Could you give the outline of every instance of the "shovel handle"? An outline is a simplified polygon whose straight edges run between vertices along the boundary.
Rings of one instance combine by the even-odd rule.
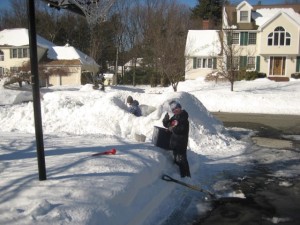
[[[162,175],[162,178],[160,179],[162,179],[169,182],[176,182],[176,180],[175,180],[171,177],[167,175],[163,174],[165,175]]]

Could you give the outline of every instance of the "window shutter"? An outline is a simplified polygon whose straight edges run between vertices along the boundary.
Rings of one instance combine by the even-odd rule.
[[[259,72],[260,70],[260,56],[257,56],[256,59],[256,71]]]
[[[247,63],[247,56],[240,56],[240,69],[246,69]]]
[[[216,69],[217,68],[217,64],[216,66],[217,62],[217,58],[213,58],[213,69]]]
[[[10,57],[11,59],[13,54],[12,49],[10,49]]]
[[[296,63],[296,72],[300,72],[300,56],[297,56]]]
[[[248,45],[248,32],[241,32],[240,35],[240,45],[244,45],[242,46]]]
[[[193,60],[193,69],[196,69],[197,58],[194,57]]]
[[[228,32],[227,33],[227,45],[232,45],[232,33]]]

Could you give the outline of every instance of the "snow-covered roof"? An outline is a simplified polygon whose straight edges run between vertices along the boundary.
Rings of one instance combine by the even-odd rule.
[[[49,59],[56,60],[68,60],[79,59],[82,64],[89,65],[94,65],[99,66],[95,61],[95,60],[74,47],[68,45],[62,46],[57,46],[53,43],[38,35],[37,36],[37,45],[48,49],[47,56]],[[7,29],[0,31],[0,46],[6,46],[4,45],[13,46],[29,46],[29,40],[28,29],[22,28],[17,28],[15,29]]]
[[[54,46],[51,48],[49,48],[47,56],[49,59],[58,60],[69,60],[78,59],[83,64],[94,65],[98,65],[93,58],[90,57],[74,47],[67,44],[68,45],[62,46]]]
[[[299,25],[300,25],[300,14],[295,12],[294,9],[290,8],[263,8],[259,9],[255,10],[257,11],[252,12],[252,17],[255,21],[256,25],[257,25],[260,27],[265,26],[263,25],[267,24],[279,15],[282,14],[286,15],[287,16]]]
[[[289,7],[289,5],[258,5],[260,6],[255,5],[257,6],[252,7],[251,18],[255,21],[255,25],[257,25],[259,29],[267,25],[268,24],[280,15],[284,15],[285,16],[295,23],[299,25],[300,25],[300,15],[297,11],[294,5]],[[236,7],[235,7],[231,5],[224,7],[223,14],[223,28],[227,29],[231,27],[237,23],[236,18],[229,15],[233,15],[236,10],[241,7],[247,3],[248,2],[244,1],[241,3]]]
[[[251,10],[253,8],[247,1],[243,1],[239,4],[238,4],[236,8],[239,9],[240,9],[244,6],[248,6]]]
[[[134,66],[134,60],[132,59],[130,60],[126,63],[125,64],[124,66],[130,67]],[[143,62],[143,58],[136,58],[136,66],[141,66],[141,65]]]
[[[221,51],[221,46],[219,38],[219,35],[217,30],[189,30],[188,32],[186,44],[185,55],[188,56],[214,56],[218,55]]]
[[[0,32],[0,46],[8,45],[9,46],[28,46],[29,44],[29,40],[28,29],[22,28],[17,28],[13,29],[5,29],[1,31]],[[41,47],[48,48],[49,48],[56,45],[55,44],[38,35],[37,36],[37,45]]]

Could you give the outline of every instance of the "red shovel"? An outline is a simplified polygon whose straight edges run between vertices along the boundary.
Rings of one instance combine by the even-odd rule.
[[[98,153],[92,154],[91,156],[106,155],[115,155],[116,153],[116,149],[113,148],[113,149]]]

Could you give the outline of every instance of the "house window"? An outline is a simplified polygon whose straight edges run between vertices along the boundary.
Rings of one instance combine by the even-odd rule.
[[[23,57],[25,58],[29,58],[29,49],[27,48],[23,48]]]
[[[17,56],[17,49],[11,49],[10,54],[11,52],[11,57],[9,58],[17,58],[18,54]]]
[[[202,60],[202,68],[206,68],[207,66],[207,60],[208,59],[204,58]]]
[[[195,64],[193,68],[213,68],[213,58],[197,58],[196,61],[196,66]]]
[[[232,36],[232,44],[239,44],[239,33],[233,33]]]
[[[207,62],[208,63],[207,66],[208,68],[212,68],[213,66],[213,61],[210,57]]]
[[[289,46],[290,46],[291,41],[291,37],[289,33],[287,31],[286,33],[286,45]]]
[[[19,67],[10,67],[10,71],[13,73],[15,73],[19,71]]]
[[[247,60],[247,69],[250,70],[255,70],[255,57],[248,57]]]
[[[243,22],[248,22],[248,11],[240,11],[240,21]]]
[[[289,33],[285,31],[286,30],[282,27],[280,26],[275,28],[274,32],[270,33],[268,36],[268,46],[290,46],[291,41],[291,37]]]
[[[228,45],[237,44],[239,44],[239,39],[240,35],[239,33],[231,32],[227,32],[227,41]]]
[[[196,68],[201,68],[201,58],[197,58],[197,63]]]
[[[15,49],[10,49],[10,58],[28,58],[29,56],[29,49],[27,48],[17,48]]]
[[[239,68],[239,58],[238,56],[234,56],[232,57],[228,56],[227,59],[227,69],[230,70],[230,69],[233,70],[238,70]]]
[[[0,61],[4,61],[4,55],[3,51],[0,50]]]
[[[248,42],[249,45],[256,45],[256,33],[249,33],[249,37]]]

